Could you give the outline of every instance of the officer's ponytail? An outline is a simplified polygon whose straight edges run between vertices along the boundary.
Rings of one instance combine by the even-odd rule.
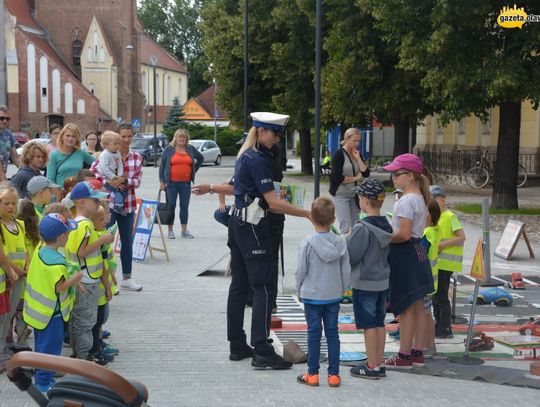
[[[238,153],[237,158],[239,158],[244,152],[253,147],[257,149],[258,142],[257,135],[257,129],[256,127],[252,127],[249,132],[247,137],[240,149]]]

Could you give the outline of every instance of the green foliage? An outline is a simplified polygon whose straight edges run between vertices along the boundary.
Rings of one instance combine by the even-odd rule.
[[[233,130],[226,128],[217,128],[217,143],[221,150],[222,156],[235,156],[238,152],[240,145],[235,144],[243,137],[243,130]],[[214,140],[214,128],[197,124],[185,124],[183,127],[187,129],[191,139],[199,139]]]
[[[509,214],[532,215],[540,216],[540,208],[531,208],[509,209],[504,209],[490,208],[489,211],[490,214]],[[479,215],[482,214],[482,204],[458,204],[453,207],[458,211],[463,212],[469,214],[475,214]]]
[[[171,139],[173,135],[176,130],[184,125],[184,121],[182,120],[183,114],[182,108],[178,97],[174,97],[172,105],[168,112],[166,121],[163,126],[164,134]]]

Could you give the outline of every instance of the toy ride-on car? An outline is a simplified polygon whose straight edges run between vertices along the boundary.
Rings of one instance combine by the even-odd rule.
[[[129,381],[116,373],[95,363],[89,361],[25,351],[16,353],[10,360],[7,367],[7,377],[22,391],[26,391],[39,406],[46,407],[74,406],[95,407],[147,407],[148,392],[144,384],[134,381]],[[64,377],[58,380],[45,394],[40,392],[33,383],[32,376],[32,371],[21,367],[36,368],[67,373]]]
[[[519,331],[521,335],[527,335],[540,336],[540,318],[536,319],[530,318],[532,319],[528,322],[520,326]]]
[[[525,285],[523,281],[523,278],[522,273],[517,272],[513,272],[512,275],[512,281],[511,285],[513,289],[518,289],[523,290],[525,289]]]
[[[497,287],[492,287],[490,288],[486,288],[480,289],[478,294],[477,301],[478,305],[490,304],[494,304],[498,306],[510,306],[513,302],[513,297],[505,290],[501,288]],[[473,295],[471,294],[468,298],[468,303],[472,305],[473,299]]]
[[[488,336],[484,332],[479,332],[470,338],[469,345],[469,349],[471,352],[492,350],[494,347],[494,342],[493,338]],[[467,339],[463,342],[466,343]]]

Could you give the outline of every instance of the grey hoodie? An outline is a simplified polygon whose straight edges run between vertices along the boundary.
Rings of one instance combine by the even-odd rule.
[[[384,216],[371,216],[354,224],[351,234],[347,237],[347,242],[352,273],[351,282],[352,288],[368,291],[383,291],[389,288],[389,282],[390,268],[388,262],[389,245],[391,241],[392,233],[392,228]]]
[[[350,265],[346,241],[341,237],[329,232],[330,233],[314,233],[304,238],[301,243],[299,248],[296,275],[296,288],[300,293],[301,298],[313,300],[322,300],[341,299],[343,292],[348,288],[350,281]]]

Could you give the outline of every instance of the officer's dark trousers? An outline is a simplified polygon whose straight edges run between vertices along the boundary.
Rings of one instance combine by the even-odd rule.
[[[231,252],[231,281],[227,306],[227,333],[231,352],[236,352],[246,349],[246,336],[243,326],[246,300],[250,287],[253,291],[252,317],[251,330],[251,344],[254,348],[256,354],[265,355],[275,351],[268,339],[270,330],[271,306],[273,295],[273,278],[277,267],[276,260],[272,253],[272,248],[268,218],[262,218],[258,225],[253,225],[240,220],[235,216],[231,216],[229,223],[228,245]]]
[[[279,252],[283,238],[284,225],[283,221],[271,221],[270,233],[270,237],[272,246],[272,255],[275,260],[275,264],[276,268],[274,272],[272,281],[273,287],[273,295],[271,299],[271,304],[272,308],[277,306],[276,302],[278,290],[278,278],[280,269],[279,262]]]
[[[433,307],[436,326],[437,328],[447,330],[451,328],[451,304],[448,297],[451,278],[453,271],[438,270],[438,287],[437,291],[433,297]]]

